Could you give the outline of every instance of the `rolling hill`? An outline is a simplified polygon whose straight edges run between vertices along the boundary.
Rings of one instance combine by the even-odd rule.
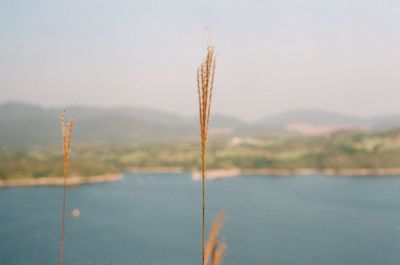
[[[109,108],[78,106],[70,106],[67,113],[75,117],[74,142],[126,142],[138,140],[165,140],[197,137],[198,129],[198,116],[188,117],[146,108],[132,107],[128,106]],[[339,114],[331,112],[315,110],[300,110],[276,114],[250,123],[236,118],[217,114],[213,115],[210,126],[216,131],[230,134],[243,133],[257,133],[272,130],[279,131],[290,130],[302,133],[301,128],[314,129],[324,132],[323,128],[328,128],[327,132],[349,128],[361,128],[375,130],[386,130],[400,127],[400,115],[391,115],[366,119],[355,116]],[[59,116],[62,110],[61,108],[45,108],[38,105],[14,102],[0,104],[0,146],[24,148],[50,144],[55,144],[60,142]]]

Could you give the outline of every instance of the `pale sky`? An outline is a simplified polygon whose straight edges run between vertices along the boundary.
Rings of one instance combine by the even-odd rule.
[[[211,31],[211,38],[218,52],[213,108],[217,112],[247,119],[254,119],[287,110],[306,108],[320,109],[367,116],[400,112],[400,0],[291,0],[257,0],[161,1],[75,0],[65,1],[43,0],[1,0],[0,5],[0,102],[14,100],[37,103],[47,106],[61,106],[75,104],[105,106],[128,105],[149,107],[193,116],[197,110],[195,71],[205,53],[207,38],[204,29],[206,24]]]

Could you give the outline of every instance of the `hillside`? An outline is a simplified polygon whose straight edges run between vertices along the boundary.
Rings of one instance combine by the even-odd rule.
[[[67,113],[75,117],[74,142],[95,142],[118,143],[129,142],[137,140],[172,140],[197,137],[198,129],[198,116],[188,117],[146,108],[124,106],[120,107],[108,108],[81,106],[70,106]],[[298,110],[277,114],[250,123],[227,115],[214,114],[211,120],[211,134],[233,135],[244,134],[258,134],[270,131],[291,131],[296,133],[317,135],[330,133],[341,130],[357,129],[370,130],[386,130],[400,127],[400,115],[395,114],[381,117],[373,117],[369,119],[323,111],[313,110]],[[0,146],[6,147],[29,148],[37,146],[59,143],[60,139],[59,116],[62,110],[61,108],[45,108],[37,105],[22,103],[2,103],[0,107]]]
[[[250,174],[260,173],[269,174],[289,174],[295,172],[323,172],[331,174],[361,174],[365,175],[394,174],[400,174],[400,130],[394,130],[383,133],[341,132],[332,134],[331,137],[319,136],[305,136],[289,134],[271,134],[255,137],[250,136],[210,139],[208,150],[208,165],[210,169],[239,169]],[[99,143],[87,144],[74,143],[73,148],[73,155],[71,159],[71,174],[79,176],[93,176],[118,173],[133,170],[175,170],[179,169],[189,171],[200,168],[199,152],[199,145],[197,139],[189,140],[146,141],[124,144],[103,144]],[[50,147],[21,151],[4,148],[0,150],[0,179],[53,177],[62,176],[62,157],[61,146]]]
[[[140,139],[141,140],[164,139],[184,137],[194,134],[196,128],[190,125],[189,120],[177,115],[141,108],[126,107],[110,108],[72,106],[68,108],[68,114],[73,115],[75,119],[74,138],[75,142],[99,141],[112,142],[122,142]],[[0,106],[0,142],[2,146],[23,147],[30,147],[39,145],[59,143],[60,139],[59,117],[62,110],[61,108],[44,108],[39,106],[20,103],[7,103]]]
[[[400,127],[400,114],[395,114],[365,118],[354,115],[350,115],[320,110],[304,109],[306,110],[297,110],[280,113],[260,119],[254,122],[253,125],[259,128],[278,130],[287,130],[305,134],[317,135],[331,133],[336,131],[347,130],[381,131],[395,129]]]

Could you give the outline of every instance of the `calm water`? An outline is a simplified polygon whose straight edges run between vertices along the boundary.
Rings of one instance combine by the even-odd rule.
[[[227,217],[222,234],[226,236],[228,251],[224,264],[239,265],[287,265],[369,265],[400,265],[400,177],[329,177],[323,176],[266,177],[247,176],[228,180],[211,181],[207,183],[207,213],[208,225],[221,209],[225,210]],[[68,209],[79,208],[81,212],[80,218],[73,218],[69,214],[66,224],[65,264],[126,265],[194,265],[200,262],[200,183],[191,181],[189,174],[133,174],[126,176],[125,180],[114,183],[83,186],[69,189],[68,198]],[[60,216],[62,189],[53,187],[37,187],[33,188],[14,188],[0,189],[0,265],[36,265],[58,264]]]

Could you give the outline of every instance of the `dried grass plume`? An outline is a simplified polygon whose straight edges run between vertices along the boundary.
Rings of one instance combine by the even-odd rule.
[[[204,251],[205,245],[205,178],[205,154],[207,141],[209,120],[210,119],[212,94],[215,71],[215,67],[216,59],[214,49],[210,44],[207,48],[207,54],[197,71],[197,85],[198,91],[199,109],[200,127],[201,149],[201,161],[202,183],[202,265],[206,264],[205,263],[205,255]]]
[[[224,239],[220,240],[219,241],[218,236],[223,224],[222,224],[224,217],[224,212],[221,212],[216,218],[210,231],[205,251],[205,264],[210,265],[220,265],[222,262],[223,257],[227,247]]]
[[[67,182],[67,178],[69,167],[70,151],[72,136],[72,131],[74,120],[72,116],[66,124],[65,121],[66,110],[64,110],[61,115],[61,126],[63,141],[63,176],[64,180],[63,187],[63,203],[62,207],[61,228],[60,253],[60,265],[63,265],[64,247],[65,221],[66,201]]]

